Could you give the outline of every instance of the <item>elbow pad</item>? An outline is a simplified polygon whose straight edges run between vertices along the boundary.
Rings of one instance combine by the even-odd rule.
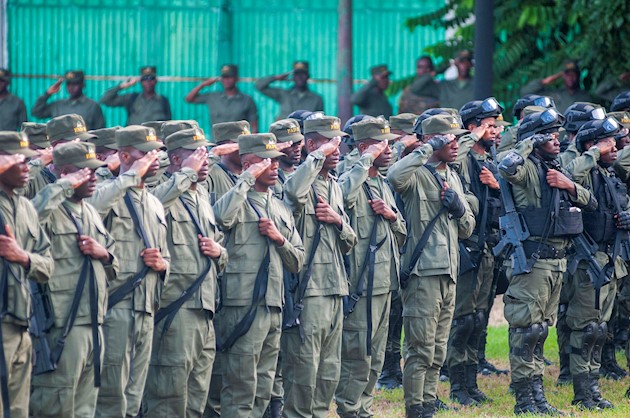
[[[516,152],[512,151],[512,152],[508,153],[498,166],[499,170],[503,171],[509,175],[515,175],[518,167],[524,165],[524,160],[522,156]]]

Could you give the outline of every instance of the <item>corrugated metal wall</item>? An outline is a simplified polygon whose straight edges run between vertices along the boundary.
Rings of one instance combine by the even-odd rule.
[[[313,79],[334,80],[336,75],[337,2],[333,0],[308,1],[302,0],[101,0],[9,0],[7,9],[8,19],[8,52],[9,66],[14,74],[37,77],[16,77],[12,83],[12,91],[23,98],[29,108],[54,80],[40,75],[62,74],[69,69],[82,69],[90,76],[123,77],[136,75],[140,66],[147,64],[157,65],[159,75],[174,77],[203,77],[216,75],[221,65],[230,61],[240,66],[240,77],[248,79],[289,71],[294,60],[303,59],[310,61]],[[404,19],[437,8],[441,2],[422,0],[411,2],[403,0],[354,0],[354,79],[368,78],[368,67],[378,63],[388,63],[394,72],[393,78],[411,75],[414,70],[414,60],[425,45],[432,43],[444,35],[441,30],[421,29],[411,33],[403,27]],[[209,123],[207,107],[186,104],[182,98],[198,81],[161,81],[158,90],[170,99],[174,118],[195,118],[207,129]],[[261,128],[269,125],[277,111],[275,103],[254,91],[252,80],[240,83],[241,90],[253,96],[259,108]],[[334,82],[312,83],[312,89],[324,96],[326,113],[336,113],[336,90]],[[104,91],[121,81],[106,79],[87,81],[86,94],[97,100]],[[123,110],[104,107],[107,125],[123,124],[126,117]],[[66,97],[64,90],[53,98]]]

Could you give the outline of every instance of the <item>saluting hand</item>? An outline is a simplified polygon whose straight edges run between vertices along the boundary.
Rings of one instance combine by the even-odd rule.
[[[366,149],[365,153],[370,154],[372,155],[374,159],[378,158],[381,154],[387,147],[388,145],[388,141],[379,141],[376,143],[371,145]]]
[[[271,219],[265,218],[260,218],[259,223],[259,230],[260,234],[267,237],[277,245],[280,246],[284,245],[284,238],[277,228],[275,224]]]
[[[167,266],[166,262],[162,257],[160,249],[156,248],[147,248],[141,251],[140,255],[143,259],[144,264],[153,270],[157,272],[162,272],[166,270]]]
[[[53,161],[53,151],[52,147],[47,147],[49,148],[42,149],[38,151],[39,155],[37,159],[40,161],[41,165],[45,167]]]
[[[495,190],[499,190],[499,184],[497,180],[492,173],[487,167],[482,167],[482,169],[479,175],[479,178],[482,183],[487,186]]]
[[[112,172],[113,172],[120,167],[120,158],[118,153],[116,153],[109,155],[104,161],[107,165],[108,169]]]
[[[6,235],[0,235],[0,257],[4,258],[6,261],[18,264],[25,268],[29,268],[30,260],[28,253],[21,248],[17,242],[9,226],[5,225],[5,231]]]
[[[215,146],[216,147],[211,148],[210,152],[214,155],[217,156],[221,156],[225,155],[230,154],[239,150],[239,146],[238,143],[237,143],[228,142],[223,144]]]
[[[414,145],[418,146],[419,142],[419,141],[415,134],[407,134],[401,138],[399,142],[403,143],[406,149]]]
[[[4,155],[0,155],[0,175],[15,165],[21,163],[25,161],[25,156],[21,154],[8,154]]]
[[[287,80],[290,75],[293,74],[293,71],[289,71],[291,72],[287,72],[279,75],[277,75],[273,78],[277,81]]]
[[[381,199],[376,199],[372,200],[368,200],[371,206],[373,211],[377,214],[382,216],[389,221],[393,222],[397,220],[397,216],[395,212]]]
[[[181,166],[182,168],[186,167],[191,169],[198,173],[207,161],[207,150],[203,147],[198,148],[183,161]]]
[[[219,77],[212,77],[203,81],[201,84],[202,87],[207,87],[212,85],[216,83],[219,79]]]
[[[136,84],[140,81],[140,77],[133,77],[124,82],[119,85],[120,89],[126,89]]]
[[[268,159],[265,159],[260,162],[252,164],[246,170],[256,178],[258,178],[271,164],[271,159],[267,158]]]
[[[315,215],[318,221],[325,223],[333,224],[341,228],[343,221],[342,217],[327,203],[318,195],[318,202],[315,208]]]
[[[84,168],[79,170],[72,173],[64,174],[61,175],[61,179],[62,178],[69,181],[73,189],[76,189],[82,185],[90,179],[91,175],[91,170],[88,168]]]
[[[106,248],[104,247],[94,239],[92,237],[85,235],[80,235],[77,239],[80,250],[82,254],[89,256],[94,259],[100,260],[104,262],[109,260],[110,255]]]
[[[198,240],[200,250],[203,255],[215,259],[221,256],[221,246],[212,239],[207,237],[203,237],[202,235],[198,234]]]
[[[134,162],[130,168],[132,170],[136,170],[141,178],[144,177],[147,172],[151,166],[158,158],[158,150],[152,150],[144,155],[143,157],[139,159],[134,161]]]
[[[277,151],[281,151],[292,146],[293,145],[292,142],[278,142],[276,145],[276,149]]]
[[[322,151],[325,156],[329,156],[330,155],[338,149],[341,143],[341,137],[338,136],[333,138],[329,141],[321,145],[317,150]]]
[[[59,92],[60,91],[60,87],[64,80],[63,78],[59,78],[54,84],[47,89],[46,94],[49,96],[51,96]]]
[[[472,130],[472,133],[476,135],[478,137],[476,138],[481,138],[484,136],[488,129],[488,125],[487,123],[483,123]]]

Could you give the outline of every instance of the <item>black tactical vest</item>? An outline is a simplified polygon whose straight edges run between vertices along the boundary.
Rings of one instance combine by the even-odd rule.
[[[483,167],[488,168],[497,179],[499,175],[496,164],[492,161],[478,161],[470,151],[468,155],[469,162],[468,167],[468,172],[470,180],[470,190],[477,198],[479,202],[479,213],[474,234],[478,234],[484,207],[487,211],[486,219],[486,227],[492,229],[499,229],[498,221],[503,212],[500,194],[500,190],[491,189],[478,179]]]
[[[596,210],[583,216],[584,230],[599,244],[612,244],[615,240],[617,229],[615,215],[618,211],[618,207],[615,202],[615,198],[622,209],[626,207],[628,203],[627,188],[626,184],[616,177],[611,169],[607,170],[614,175],[606,177],[597,166],[591,170],[590,175],[592,184],[592,188],[591,192],[598,202],[598,206]]]

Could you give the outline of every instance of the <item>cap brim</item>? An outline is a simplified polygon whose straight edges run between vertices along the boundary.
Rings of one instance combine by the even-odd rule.
[[[6,149],[2,150],[10,154],[21,154],[28,158],[30,158],[35,157],[39,155],[39,153],[29,148],[18,148],[14,149]]]
[[[456,136],[470,133],[470,131],[464,129],[456,128],[457,129],[452,129],[445,131],[432,133],[430,134],[435,134],[439,135],[450,134],[456,135]],[[431,133],[424,132],[422,134],[427,135]]]
[[[388,141],[397,139],[401,137],[401,135],[391,134],[385,134],[381,135],[377,135],[373,137],[373,139],[381,141]]]
[[[348,134],[342,131],[336,130],[332,131],[318,131],[314,133],[316,133],[330,139],[331,139],[338,136],[344,137],[349,135]]]
[[[103,145],[104,148],[108,148],[109,149],[118,151],[118,147],[115,143],[113,144],[109,144]]]
[[[74,138],[77,138],[81,140],[82,141],[89,141],[97,138],[97,136],[89,133],[87,132],[79,134]]]
[[[214,146],[214,144],[213,144],[208,141],[198,141],[194,143],[182,146],[181,148],[189,150],[195,150],[199,148],[210,146]]]
[[[296,74],[301,73],[309,75],[309,71],[305,69],[297,69],[292,71],[294,72],[292,73]]]
[[[291,142],[293,144],[297,143],[303,140],[304,140],[304,136],[300,134],[294,134],[296,135],[291,135],[280,138],[278,138],[278,142],[281,143]]]
[[[107,164],[104,162],[94,158],[88,160],[77,163],[71,164],[79,168],[87,168],[94,169],[106,166]]]
[[[282,152],[271,150],[268,151],[258,152],[251,153],[261,158],[272,158],[270,159],[281,157],[286,155]]]
[[[506,121],[497,121],[495,122],[497,126],[505,126],[503,127],[511,126],[512,124]]]
[[[162,142],[158,141],[147,141],[147,142],[139,144],[132,145],[132,147],[144,152],[147,152],[162,148],[164,145]]]

